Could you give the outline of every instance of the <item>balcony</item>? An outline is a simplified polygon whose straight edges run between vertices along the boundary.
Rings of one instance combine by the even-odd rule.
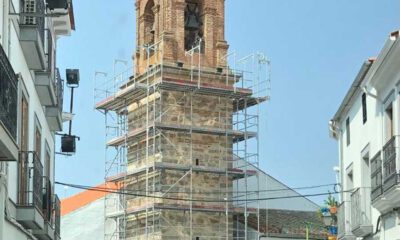
[[[47,47],[45,55],[46,55],[46,62],[47,64],[44,70],[39,71],[35,71],[35,78],[34,76],[35,83],[35,87],[39,97],[42,106],[53,106],[57,104],[56,82],[57,70],[55,67],[55,53],[53,43],[53,37],[50,30],[46,30],[46,45]]]
[[[383,148],[383,168],[380,173],[382,176],[380,190],[377,192],[382,194],[375,199],[372,203],[375,208],[382,213],[384,213],[400,206],[400,173],[397,166],[397,157],[396,148],[399,144],[398,142],[398,138],[392,137],[385,145]]]
[[[44,49],[45,27],[45,20],[43,16],[39,16],[45,14],[45,4],[43,0],[22,0],[21,3],[21,7],[20,30],[20,41],[29,69],[34,70],[41,70],[45,69],[46,65],[46,61]]]
[[[53,195],[52,184],[48,177],[44,177],[43,180],[44,186],[42,194],[43,198],[43,202],[42,211],[45,222],[44,229],[34,230],[32,232],[38,239],[43,240],[54,240],[55,238],[55,202],[54,200],[55,196]]]
[[[353,234],[351,230],[351,224],[350,226],[351,221],[350,216],[351,218],[350,205],[351,207],[350,202],[343,202],[339,205],[338,210],[338,239],[341,240],[355,240],[356,238]]]
[[[56,104],[52,106],[47,106],[46,109],[46,118],[48,122],[49,126],[52,131],[62,131],[62,124],[63,98],[63,80],[62,80],[58,69],[56,69],[55,80],[54,85],[56,101]]]
[[[6,55],[2,47],[0,45],[0,137],[0,161],[16,161],[18,158],[18,148],[16,143],[17,127],[17,116],[18,94],[18,80]]]
[[[373,226],[371,220],[370,194],[369,188],[359,188],[351,194],[351,225],[352,233],[357,237],[363,237],[367,236],[373,232]]]
[[[45,227],[45,219],[43,213],[43,167],[40,160],[37,156],[36,152],[21,152],[20,157],[19,184],[18,199],[16,219],[20,224],[29,229],[36,230],[43,230]]]

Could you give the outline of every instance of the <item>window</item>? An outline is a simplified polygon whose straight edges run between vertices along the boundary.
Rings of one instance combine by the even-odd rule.
[[[50,180],[51,168],[51,158],[50,149],[48,144],[46,140],[46,145],[45,143],[46,148],[44,149],[46,149],[45,154],[45,176],[49,178]]]
[[[19,185],[19,197],[18,202],[21,204],[26,204],[26,199],[27,195],[26,195],[28,187],[28,160],[27,162],[28,157],[27,153],[28,149],[29,125],[29,111],[28,102],[24,94],[22,94],[21,103],[21,107],[20,130],[20,135],[19,139],[21,154],[20,152],[19,159],[18,177]]]
[[[35,136],[35,151],[39,160],[41,159],[41,131],[39,127],[37,126],[36,125]]]
[[[366,93],[363,93],[362,96],[362,107],[363,119],[363,123],[364,125],[367,121],[367,104]]]
[[[386,142],[390,140],[393,136],[393,105],[391,102],[385,109],[385,117],[384,115],[385,121],[385,136]]]
[[[150,0],[147,4],[145,8],[144,19],[144,23],[145,39],[145,43],[150,45],[154,44],[155,40],[155,16],[153,10],[154,6],[154,1],[152,0]]]
[[[346,138],[347,146],[351,145],[350,144],[350,120],[348,117],[346,120]]]

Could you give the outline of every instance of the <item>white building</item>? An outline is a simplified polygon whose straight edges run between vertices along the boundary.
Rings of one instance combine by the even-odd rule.
[[[74,28],[72,1],[62,0],[0,0],[0,120],[0,239],[7,240],[47,239],[45,240],[59,239],[60,233],[59,201],[54,192],[54,180],[55,132],[62,130],[63,83],[56,65],[56,53],[57,39],[62,36],[69,35]]]
[[[341,194],[342,202],[339,209],[339,239],[370,239],[393,240],[400,239],[400,160],[399,156],[400,112],[400,50],[399,31],[391,34],[378,57],[365,62],[333,119],[330,124],[330,135],[337,139],[339,144],[340,176],[342,190],[347,192]]]

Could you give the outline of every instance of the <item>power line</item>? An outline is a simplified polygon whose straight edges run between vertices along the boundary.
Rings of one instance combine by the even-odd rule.
[[[102,188],[80,185],[65,183],[59,182],[55,182],[55,184],[60,185],[66,186],[78,189],[108,193],[123,195],[149,198],[158,199],[173,200],[177,201],[198,202],[213,202],[215,203],[220,202],[224,203],[229,202],[251,202],[256,201],[273,200],[284,199],[299,198],[312,197],[330,195],[333,193],[331,192],[327,192],[311,194],[300,194],[291,196],[269,197],[265,198],[243,199],[226,199],[222,200],[218,199],[190,199],[186,198],[168,197],[152,195],[140,194],[130,193],[118,190],[113,190]],[[334,193],[345,193],[352,192],[356,189],[349,190],[336,192]]]
[[[338,184],[334,183],[330,184],[324,184],[320,185],[308,186],[292,188],[288,187],[289,188],[283,188],[271,189],[263,190],[243,191],[223,191],[225,190],[219,191],[211,191],[193,192],[192,194],[211,194],[232,193],[244,193],[253,194],[267,192],[272,192],[300,190],[314,189],[319,188],[332,186],[333,188],[333,192],[337,192],[338,186]],[[135,193],[146,193],[147,191],[143,189],[135,189],[129,190],[125,189],[126,192]],[[110,190],[114,190],[116,191],[120,189],[115,189],[96,187],[92,187],[94,188],[108,191]],[[181,191],[168,191],[164,193],[186,193],[188,192],[183,190]],[[161,190],[157,191],[160,192],[164,192]]]

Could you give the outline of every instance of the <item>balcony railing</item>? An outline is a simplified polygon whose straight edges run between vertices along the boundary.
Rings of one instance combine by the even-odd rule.
[[[351,224],[350,226],[351,221],[350,216],[351,218],[350,208],[351,206],[349,201],[345,201],[340,204],[338,208],[338,215],[337,213],[338,221],[338,239],[346,239],[346,236],[353,236],[352,232],[351,231]]]
[[[52,213],[53,208],[52,203],[52,185],[48,177],[43,177],[44,184],[43,191],[43,208],[42,206],[44,219],[51,225],[53,224]]]
[[[382,173],[382,163],[381,152],[379,151],[371,160],[371,201],[373,201],[383,194],[383,190]]]
[[[399,182],[398,175],[396,169],[396,137],[392,137],[385,145],[383,148],[383,191],[385,192],[391,188],[393,186]]]
[[[44,46],[45,32],[45,22],[44,18],[45,10],[45,5],[44,0],[22,0],[21,3],[21,25],[36,26],[42,43],[42,46]],[[38,16],[33,16],[34,14]],[[44,16],[39,16],[42,15]]]
[[[17,77],[13,70],[11,65],[2,47],[0,45],[0,124],[2,123],[15,141],[16,137],[17,131],[17,105],[18,99],[17,84],[18,82]]]
[[[358,237],[364,237],[372,232],[371,212],[370,201],[370,193],[369,188],[359,188],[351,194],[351,224],[352,232]]]
[[[54,195],[54,218],[55,230],[55,234],[56,236],[60,236],[60,216],[61,210],[60,205],[60,201],[57,195]]]
[[[37,208],[41,212],[43,212],[43,167],[41,162],[36,153],[32,151],[30,152],[21,152],[21,157],[20,161],[23,161],[26,168],[20,172],[20,176],[19,197],[19,201],[18,205],[23,206],[29,206]]]

